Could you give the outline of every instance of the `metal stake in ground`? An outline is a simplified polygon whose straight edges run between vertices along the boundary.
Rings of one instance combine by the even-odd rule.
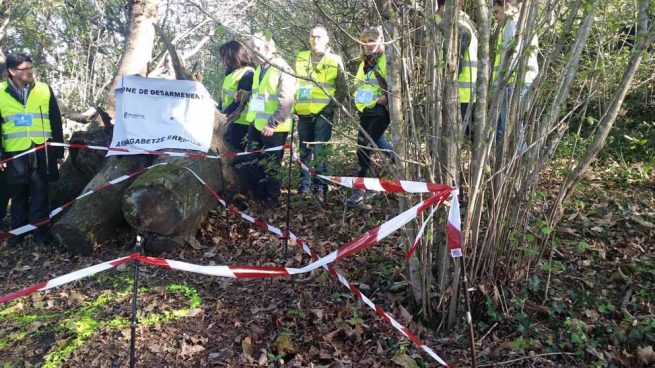
[[[130,355],[130,368],[135,368],[136,360],[136,345],[135,347],[136,339],[137,313],[138,282],[139,280],[139,272],[140,260],[134,260],[134,266],[133,264],[134,274],[134,278],[132,302],[131,321],[130,330],[131,328]],[[134,250],[135,253],[143,254],[143,238],[137,234]]]
[[[284,238],[284,259],[288,258],[287,257],[288,243],[290,227],[290,220],[291,198],[291,191],[292,185],[291,181],[292,177],[293,157],[294,153],[293,149],[294,137],[294,132],[295,124],[298,118],[295,114],[291,122],[291,126],[290,153],[289,157],[288,180],[287,198],[286,219],[286,230],[283,234]]]

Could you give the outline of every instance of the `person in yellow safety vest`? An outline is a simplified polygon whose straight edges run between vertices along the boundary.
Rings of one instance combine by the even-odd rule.
[[[248,106],[247,120],[251,122],[248,134],[248,147],[249,151],[275,147],[284,145],[288,134],[292,127],[291,112],[294,101],[296,81],[291,68],[283,59],[275,54],[276,50],[274,40],[260,32],[251,37],[251,46],[258,64],[253,77],[252,93]],[[267,172],[280,166],[284,151],[280,150],[262,154],[256,157],[256,161],[246,165],[254,198],[270,208],[279,206],[279,198],[281,183],[274,175],[269,175]]]
[[[353,96],[356,107],[360,114],[360,131],[358,135],[358,143],[357,156],[359,168],[357,176],[362,177],[366,176],[371,166],[371,144],[369,140],[361,131],[365,131],[373,142],[378,142],[391,122],[388,109],[387,66],[385,54],[384,38],[380,29],[373,27],[362,32],[359,37],[361,53],[360,57],[361,61],[356,75]],[[347,201],[347,205],[354,206],[373,196],[375,192],[366,192],[360,189],[354,189]]]
[[[247,119],[247,105],[251,91],[254,73],[254,68],[252,62],[252,55],[247,47],[238,41],[232,40],[220,46],[219,51],[220,60],[225,68],[225,76],[222,87],[222,93],[219,108],[227,117],[227,123],[229,124],[224,137],[226,141],[232,148],[238,152],[243,152],[246,147],[248,130],[250,123]]]
[[[469,131],[475,108],[475,91],[476,87],[478,62],[477,55],[478,41],[477,37],[476,26],[465,12],[459,9],[458,29],[459,47],[458,78],[459,98],[464,131]],[[439,13],[442,17],[445,12],[445,6],[446,0],[438,0]]]
[[[516,34],[518,25],[519,11],[516,0],[493,0],[493,15],[502,27],[497,44],[492,76],[493,84],[496,85],[508,72],[512,73],[507,84],[502,90],[503,96],[496,132],[496,143],[501,142],[503,137],[509,110],[509,106],[514,90],[520,91],[519,101],[522,101],[539,73],[539,68],[537,56],[538,46],[538,38],[535,34],[530,41],[528,47],[524,46],[524,36]],[[521,54],[526,54],[525,71],[522,80],[517,81],[515,77],[518,66],[523,64],[519,58]],[[519,129],[519,145],[522,152],[527,148],[524,137],[524,128],[522,122],[518,125]],[[507,70],[500,70],[502,65],[506,65]],[[509,58],[507,63],[504,58]]]
[[[297,85],[294,109],[299,118],[298,131],[301,161],[310,167],[312,159],[319,162],[314,166],[317,174],[327,175],[327,167],[325,155],[326,144],[314,144],[310,146],[306,142],[326,142],[331,139],[333,118],[337,102],[342,104],[347,94],[347,87],[342,59],[328,48],[329,37],[326,29],[322,26],[318,25],[311,28],[309,38],[310,50],[299,52],[296,57],[295,70],[297,77]],[[300,169],[302,180],[299,190],[300,194],[310,194],[310,183],[316,194],[316,198],[322,202],[328,185],[316,177],[312,180],[308,171]]]
[[[21,53],[7,56],[6,63],[8,74],[7,81],[0,83],[0,136],[2,141],[0,152],[0,159],[7,159],[48,141],[63,142],[62,120],[60,111],[52,89],[47,84],[35,80],[32,59],[28,56]],[[57,166],[59,159],[63,158],[63,147],[47,147],[33,153],[19,157],[5,165],[0,163],[0,169],[6,170],[6,178],[11,199],[11,216],[12,228],[17,228],[27,224],[49,219],[48,190],[48,181],[57,180],[59,176]],[[33,240],[36,245],[43,245],[46,239],[47,227],[43,226],[34,230]],[[26,233],[9,239],[9,245],[15,246],[23,242]]]

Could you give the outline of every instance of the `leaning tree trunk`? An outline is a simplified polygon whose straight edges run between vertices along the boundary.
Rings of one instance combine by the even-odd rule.
[[[139,74],[144,76],[147,75],[147,66],[152,57],[155,35],[155,31],[153,25],[156,20],[158,0],[130,0],[128,4],[130,13],[129,36],[126,41],[118,69],[113,81],[110,86],[105,103],[108,113],[113,116],[114,112],[115,101],[114,90],[119,83],[122,76],[127,75]]]
[[[81,199],[70,208],[52,228],[51,232],[55,239],[63,246],[77,253],[88,254],[92,252],[94,245],[109,239],[116,228],[125,223],[121,211],[121,201],[116,199],[121,197],[128,183],[122,183],[106,190]],[[154,43],[154,29],[153,25],[156,17],[157,0],[131,0],[129,4],[130,16],[129,35],[126,39],[125,47],[116,76],[108,92],[105,104],[107,111],[104,116],[114,116],[114,107],[115,101],[114,90],[122,75],[140,73],[145,75],[147,64],[150,60]],[[119,176],[130,173],[143,166],[151,158],[124,157],[124,158],[113,157],[106,160],[103,167],[87,185],[85,191],[95,187]]]

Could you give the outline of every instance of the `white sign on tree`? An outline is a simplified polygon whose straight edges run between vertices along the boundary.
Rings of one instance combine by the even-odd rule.
[[[187,80],[176,80],[154,79],[137,76],[123,76],[115,91],[116,97],[116,114],[111,147],[142,150],[181,149],[199,151],[206,153],[209,149],[212,137],[215,108],[210,94],[201,83]],[[108,155],[125,154],[135,154],[139,152],[109,152]]]

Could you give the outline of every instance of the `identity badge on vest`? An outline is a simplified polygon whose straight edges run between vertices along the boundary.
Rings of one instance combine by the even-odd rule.
[[[356,93],[355,100],[357,103],[366,104],[370,104],[373,100],[373,93],[371,90],[363,89],[358,89]]]
[[[302,101],[306,101],[311,100],[311,94],[312,88],[310,87],[302,87],[298,89],[298,100]]]
[[[32,118],[33,118],[31,114],[16,114],[14,118],[14,124],[15,126],[26,127],[31,127],[32,125]]]
[[[249,103],[251,109],[256,112],[261,112],[265,111],[265,101],[264,96],[260,95],[258,95],[251,99]]]

